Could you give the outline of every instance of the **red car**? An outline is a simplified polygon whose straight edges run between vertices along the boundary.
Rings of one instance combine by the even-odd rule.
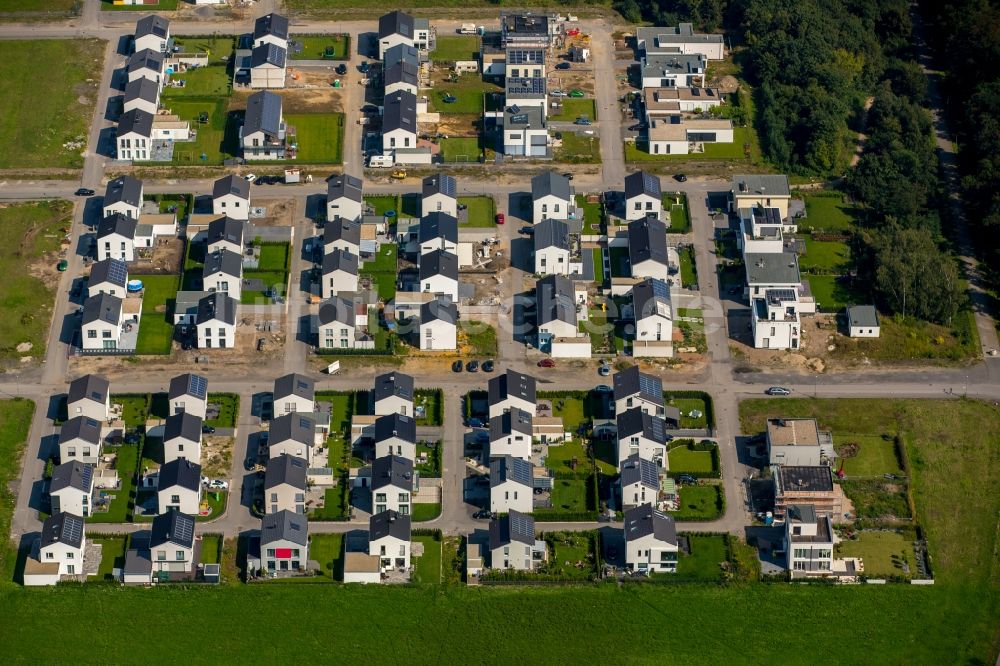
[[[544,358],[537,363],[538,367],[549,368],[553,368],[556,364],[554,360],[550,358]]]
[[[501,212],[496,214],[496,224],[499,225],[503,225],[505,222],[505,214]]]

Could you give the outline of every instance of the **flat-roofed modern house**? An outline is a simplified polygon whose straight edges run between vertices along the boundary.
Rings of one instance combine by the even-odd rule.
[[[501,48],[505,49],[516,48],[548,48],[552,42],[552,38],[557,24],[553,17],[544,14],[518,13],[502,13],[500,17],[501,31]]]
[[[725,57],[724,38],[722,34],[703,34],[695,33],[691,23],[681,23],[676,27],[637,27],[636,32],[636,44],[641,55],[701,54],[708,60],[721,60]]]
[[[707,62],[704,56],[700,54],[654,54],[643,57],[640,67],[642,88],[654,87],[659,88],[682,87],[704,87]]]
[[[735,213],[741,209],[757,207],[772,208],[778,208],[782,219],[788,218],[788,209],[791,196],[787,175],[778,175],[747,174],[733,176],[729,199],[730,211]]]
[[[833,550],[836,540],[830,516],[818,515],[813,506],[806,503],[789,506],[785,520],[785,546],[788,569],[793,579],[798,578],[831,575],[833,560]]]
[[[849,336],[853,338],[878,338],[880,335],[880,324],[878,314],[874,306],[870,305],[860,305],[856,306],[847,306],[846,313],[848,326]]]
[[[783,465],[772,467],[775,493],[774,515],[778,517],[785,516],[787,507],[797,504],[808,504],[814,507],[817,514],[829,516],[835,520],[840,520],[848,506],[846,497],[840,484],[834,483],[832,468],[828,465],[810,466],[797,466]]]
[[[531,157],[548,157],[550,140],[547,125],[545,104],[532,105],[523,103],[506,105],[502,114],[502,153],[507,155]]]
[[[769,465],[816,466],[823,464],[831,464],[835,455],[832,434],[828,431],[820,431],[816,420],[805,418],[773,418],[767,420],[766,435]]]

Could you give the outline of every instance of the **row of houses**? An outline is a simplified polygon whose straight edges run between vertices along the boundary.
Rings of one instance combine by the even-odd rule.
[[[380,17],[378,27],[378,53],[382,63],[382,78],[384,98],[382,116],[382,156],[391,163],[402,164],[431,164],[432,152],[429,143],[418,137],[418,117],[427,114],[427,100],[418,97],[419,70],[432,44],[433,34],[426,19],[416,19],[407,13],[396,10]]]

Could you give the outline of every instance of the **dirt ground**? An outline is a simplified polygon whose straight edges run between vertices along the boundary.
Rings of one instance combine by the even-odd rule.
[[[332,81],[338,78],[331,68],[329,72],[314,69],[296,70],[301,78],[297,82],[288,77],[289,88],[271,91],[283,97],[282,110],[284,114],[336,112],[343,112],[342,89],[332,88]],[[246,109],[247,99],[251,93],[240,91],[234,91],[229,104],[229,110],[241,111]]]
[[[202,449],[202,474],[211,477],[228,477],[231,466],[234,441],[234,437],[208,435],[203,438]]]
[[[299,202],[295,199],[278,198],[274,199],[255,199],[253,201],[253,207],[265,207],[267,211],[266,217],[252,219],[254,226],[267,227],[292,226],[301,214],[299,207]]]
[[[477,137],[481,123],[481,118],[470,114],[440,114],[441,122],[436,124],[432,123],[423,124],[422,127],[426,128],[426,133],[431,135],[440,134],[449,137]]]
[[[137,249],[137,259],[129,267],[130,273],[138,275],[145,274],[180,273],[183,265],[184,249],[184,239],[174,237],[157,238],[153,247],[146,249]]]
[[[568,70],[556,70],[552,69],[547,72],[549,89],[560,89],[567,93],[573,89],[581,89],[588,97],[592,97],[595,89],[595,85],[592,71]]]
[[[818,314],[804,317],[802,321],[802,346],[798,352],[753,349],[744,341],[730,341],[730,348],[745,367],[765,369],[780,369],[786,371],[795,371],[807,374],[819,374],[846,370],[867,364],[863,361],[856,362],[838,357],[834,358],[833,353],[838,345],[848,343],[849,339],[837,331],[836,316],[831,314]]]

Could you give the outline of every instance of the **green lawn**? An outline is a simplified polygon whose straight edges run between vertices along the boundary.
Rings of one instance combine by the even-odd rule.
[[[399,212],[399,201],[396,195],[366,195],[364,199],[365,204],[373,208],[372,215],[382,216],[388,211]]]
[[[465,341],[469,348],[467,355],[480,357],[484,356],[491,357],[496,355],[498,350],[496,331],[493,327],[479,321],[470,320],[459,322],[459,332],[465,336]]]
[[[317,534],[312,536],[310,542],[309,559],[317,562],[321,565],[320,575],[333,580],[343,580],[343,534]]]
[[[169,77],[170,83],[184,81],[183,87],[168,85],[163,92],[164,103],[165,108],[171,108],[171,99],[195,96],[227,96],[231,94],[232,79],[225,64],[216,64],[176,73]]]
[[[222,538],[218,535],[205,535],[202,537],[201,550],[201,556],[200,560],[202,564],[220,564],[220,559],[222,542]]]
[[[566,131],[562,133],[562,145],[555,150],[555,159],[560,162],[567,163],[582,163],[595,164],[600,163],[600,152],[599,139],[596,132],[592,135],[580,134]]]
[[[208,393],[208,403],[217,405],[219,409],[219,414],[218,418],[205,421],[205,425],[217,428],[231,428],[236,426],[239,404],[239,395],[232,393]]]
[[[245,270],[243,276],[245,280],[253,279],[262,280],[264,288],[258,291],[244,288],[241,294],[241,304],[269,304],[273,300],[265,294],[269,289],[284,296],[287,292],[288,280],[289,273],[283,270]]]
[[[414,407],[423,406],[426,414],[417,420],[417,426],[438,426],[442,425],[441,415],[443,412],[443,395],[440,389],[416,389],[414,397]]]
[[[111,394],[111,401],[112,405],[121,405],[122,409],[122,419],[127,429],[136,429],[145,426],[150,410],[150,396],[147,394]]]
[[[127,522],[132,512],[132,505],[134,500],[131,496],[135,485],[139,454],[139,445],[123,445],[115,449],[110,449],[106,451],[117,453],[115,466],[121,481],[121,489],[114,491],[96,491],[97,493],[106,492],[114,496],[106,512],[99,512],[87,518],[88,523],[122,523]]]
[[[0,80],[0,168],[55,168],[78,169],[82,167],[88,127],[93,114],[106,42],[101,40],[75,38],[66,40],[13,40],[0,42],[0,60],[3,64],[3,74]],[[39,85],[39,73],[44,73],[44,85]]]
[[[161,355],[170,353],[175,328],[173,324],[171,312],[179,285],[179,277],[172,275],[145,275],[141,277],[143,284],[143,299],[136,354],[143,355]]]
[[[289,265],[290,243],[284,242],[277,243],[265,243],[260,246],[260,254],[258,270],[267,272],[274,271],[285,271]]]
[[[579,117],[584,116],[593,121],[597,120],[595,100],[591,99],[562,97],[557,100],[561,105],[561,108],[552,110],[547,118],[552,121],[573,121]]]
[[[468,114],[481,115],[484,110],[484,94],[488,92],[502,92],[502,88],[492,83],[484,81],[479,74],[460,74],[456,82],[442,82],[436,85],[428,96],[429,100],[428,111],[440,113],[444,115],[461,115]],[[454,102],[445,103],[443,99],[449,95],[456,98]]]
[[[414,583],[425,585],[439,585],[441,581],[442,551],[442,545],[440,541],[431,536],[420,535],[412,537],[412,541],[422,543],[424,548],[423,554],[418,558],[413,558],[412,562],[414,569],[412,578]]]
[[[710,451],[702,451],[692,450],[684,446],[680,446],[669,451],[668,455],[669,465],[669,471],[672,473],[709,473],[713,472],[712,456]]]
[[[800,256],[799,264],[802,271],[811,271],[830,274],[841,274],[847,269],[850,259],[849,247],[846,242],[830,241],[817,241],[806,235],[805,240],[806,253]]]
[[[912,543],[914,539],[913,535],[905,535],[898,532],[886,530],[882,531],[861,531],[856,533],[856,539],[843,541],[835,547],[836,557],[859,557],[863,559],[864,575],[868,577],[893,576],[911,576],[917,573]],[[905,573],[902,566],[904,562],[909,566],[909,574]]]
[[[555,479],[551,495],[553,511],[562,511],[574,513],[588,512],[587,499],[587,481],[583,479]]]
[[[412,522],[423,522],[433,520],[440,516],[441,512],[441,503],[414,503],[412,506]]]
[[[240,123],[239,114],[228,112],[228,97],[198,97],[186,96],[173,98],[169,102],[171,111],[182,119],[190,122],[192,130],[196,132],[196,141],[175,144],[172,165],[221,165],[224,159],[236,156],[240,153],[238,133]],[[208,113],[208,122],[203,124],[198,121],[202,113]]]
[[[894,474],[898,475],[903,473],[896,453],[894,441],[881,436],[852,434],[846,437],[837,437],[835,440],[840,458],[837,463],[843,463],[845,473],[850,477],[877,477],[886,474]],[[844,449],[850,449],[850,454],[845,453]]]
[[[65,200],[41,203],[8,205],[0,208],[0,269],[6,277],[0,289],[0,306],[5,314],[0,319],[0,360],[9,362],[24,357],[42,358],[45,354],[55,292],[28,268],[37,261],[51,267],[58,262],[57,252],[61,246],[61,241],[72,222],[72,206]],[[21,353],[15,348],[22,343],[30,343],[31,349]]]
[[[678,253],[682,286],[687,289],[698,289],[697,270],[695,260],[694,246],[689,245],[682,248],[678,249]]]
[[[345,117],[343,113],[313,113],[311,114],[290,114],[285,117],[287,124],[295,128],[298,151],[295,162],[303,164],[341,164],[343,159],[343,136]]]
[[[707,419],[708,415],[708,403],[712,399],[697,397],[675,397],[670,391],[664,391],[664,398],[666,405],[678,408],[681,412],[681,420],[680,427],[685,429],[706,428],[708,425]],[[694,417],[690,416],[692,411],[702,412],[700,417]],[[679,311],[677,316],[686,316]],[[700,310],[697,315],[687,315],[690,316],[700,316]]]
[[[342,490],[341,485],[333,488],[328,488],[325,492],[324,501],[325,499],[324,507],[313,510],[309,515],[309,520],[332,521],[348,520],[349,516],[349,506],[345,507],[346,510],[342,510],[341,503]]]
[[[973,313],[969,310],[962,310],[955,318],[953,326],[945,326],[909,319],[905,320],[892,317],[880,317],[881,326],[880,337],[876,339],[841,339],[833,355],[858,359],[862,358],[888,362],[919,360],[947,363],[979,358],[981,350]]]
[[[605,280],[603,252],[602,248],[592,248],[592,256],[595,279],[595,283],[599,285],[603,285]]]
[[[741,127],[734,127],[734,141],[730,143],[705,143],[705,153],[673,154],[652,154],[648,152],[647,142],[640,140],[625,143],[625,156],[626,162],[674,162],[705,160],[715,160],[742,161],[747,160],[744,148],[744,144],[751,142],[751,157],[755,152],[752,142],[752,130]]]
[[[2,20],[17,20],[22,14],[24,19],[47,18],[71,14],[77,5],[76,0],[57,0],[53,2],[43,2],[39,0],[0,0],[0,13],[12,15]]]
[[[346,34],[312,35],[297,35],[292,36],[292,41],[302,45],[301,51],[291,50],[291,60],[342,60],[349,59],[350,43],[350,35]],[[328,54],[328,49],[332,48],[332,52]]]
[[[124,568],[125,556],[129,540],[128,536],[93,537],[92,542],[102,544],[101,560],[97,575],[89,580],[106,581],[114,580],[112,571],[116,568]]]
[[[596,536],[594,532],[560,532],[547,535],[546,539],[550,552],[550,558],[547,568],[548,573],[557,575],[563,579],[570,580],[587,580],[594,574],[595,564],[591,542]]]
[[[495,227],[495,202],[491,196],[464,196],[458,198],[458,204],[467,206],[467,211],[468,215],[467,222],[462,226],[473,227]]]
[[[600,231],[603,217],[602,206],[601,202],[588,202],[586,196],[578,194],[576,197],[576,205],[583,210],[585,229],[597,233]]]
[[[808,194],[804,196],[806,210],[806,219],[800,221],[800,230],[807,228],[829,232],[844,232],[849,233],[854,230],[854,209],[844,202],[842,194],[835,192],[828,193]]]
[[[671,233],[683,234],[691,231],[691,223],[688,210],[687,195],[682,193],[680,196],[681,202],[680,204],[675,203],[676,197],[672,194],[663,194],[662,199],[664,210],[668,212],[670,221],[668,232]]]
[[[816,301],[818,312],[833,313],[841,311],[848,305],[860,302],[864,298],[843,281],[838,280],[838,276],[830,275],[806,275],[804,276],[810,287],[810,292]]]
[[[182,195],[160,194],[144,195],[144,201],[153,201],[157,202],[160,214],[173,213],[176,215],[178,223],[182,223],[186,218],[192,203],[192,195],[186,194]]]
[[[437,62],[448,62],[478,60],[479,44],[479,38],[474,35],[439,35],[436,39],[435,50],[430,53],[430,60]]]
[[[677,576],[686,579],[702,580],[708,582],[720,580],[723,572],[721,565],[727,561],[726,548],[726,537],[719,535],[705,535],[689,534],[688,538],[691,552],[689,556],[681,552],[677,565]]]
[[[541,393],[537,396],[542,399],[551,400],[552,406],[553,416],[562,417],[564,426],[567,431],[576,432],[578,427],[591,421],[591,417],[586,408],[585,400],[581,398],[559,396],[543,393]]]
[[[181,47],[182,52],[189,53],[207,53],[209,57],[209,66],[223,64],[227,64],[235,49],[236,41],[233,36],[215,35],[204,35],[202,36],[174,36],[174,45]]]
[[[548,455],[545,461],[546,467],[555,471],[569,471],[571,468],[571,461],[575,458],[577,461],[577,469],[585,469],[589,464],[587,453],[585,447],[584,441],[578,437],[571,440],[557,445],[549,445],[548,450]]]
[[[479,146],[479,138],[475,137],[452,137],[440,140],[441,153],[440,154],[442,161],[447,163],[464,162],[478,162],[482,151]]]
[[[714,520],[720,516],[719,498],[724,491],[721,485],[685,485],[678,488],[680,498],[678,510],[670,513],[678,521]]]
[[[21,463],[35,407],[35,402],[22,398],[14,398],[0,401],[0,533],[3,537],[0,547],[0,599],[4,585],[12,579],[17,556],[16,546],[9,538],[12,516],[16,499],[14,493],[18,479],[21,475]]]

